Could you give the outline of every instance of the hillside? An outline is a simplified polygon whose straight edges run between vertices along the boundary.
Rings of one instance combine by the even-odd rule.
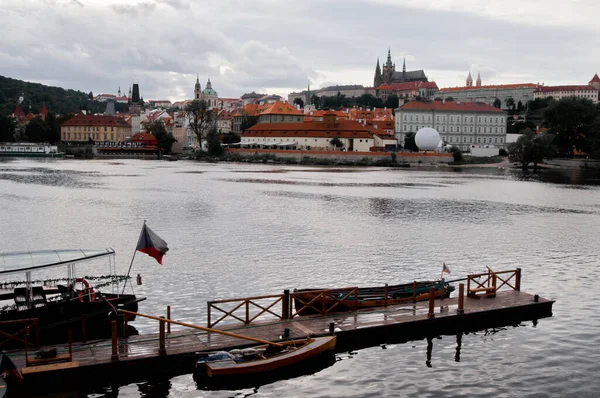
[[[17,105],[19,97],[24,93],[24,100],[22,104],[23,109],[27,114],[30,110],[33,114],[38,114],[44,103],[50,113],[61,114],[76,113],[82,110],[86,110],[94,112],[103,112],[105,108],[105,104],[89,100],[89,94],[79,91],[57,87],[48,86],[37,83],[33,83],[1,76],[0,77],[0,115],[8,115],[12,113]]]

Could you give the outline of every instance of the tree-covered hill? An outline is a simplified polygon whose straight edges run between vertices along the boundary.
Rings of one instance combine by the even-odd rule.
[[[45,104],[49,112],[61,115],[72,113],[77,113],[83,110],[94,112],[104,112],[106,104],[90,100],[90,94],[79,91],[44,85],[0,76],[0,115],[8,115],[13,112],[18,102],[20,96],[23,95],[24,100],[21,105],[25,113],[31,112],[37,115],[44,104]]]

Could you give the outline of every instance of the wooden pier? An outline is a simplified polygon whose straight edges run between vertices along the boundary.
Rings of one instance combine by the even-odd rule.
[[[512,281],[502,273],[468,275],[467,288],[461,283],[455,298],[440,299],[433,294],[429,301],[410,302],[347,312],[329,312],[318,315],[292,317],[285,296],[267,296],[224,301],[220,303],[242,302],[234,309],[246,314],[239,316],[233,311],[218,309],[225,314],[217,328],[267,341],[277,341],[283,337],[300,338],[310,335],[319,336],[335,333],[338,339],[337,352],[388,343],[402,342],[441,335],[449,335],[518,323],[552,316],[553,301],[520,291],[520,270],[515,270]],[[100,377],[105,384],[109,380],[115,383],[129,382],[158,375],[174,375],[192,372],[199,352],[226,350],[248,346],[254,343],[229,336],[190,329],[173,331],[166,327],[168,321],[157,322],[157,333],[119,338],[114,335],[113,339],[74,343],[70,351],[67,345],[55,346],[60,353],[70,353],[70,361],[27,366],[25,353],[21,350],[9,353],[13,361],[22,372],[25,386],[47,386],[59,377],[85,384],[97,383]],[[250,303],[260,309],[257,316],[250,312]],[[257,304],[258,300],[271,300],[271,305]],[[225,324],[224,318],[229,318],[240,324]],[[219,306],[219,302],[210,302],[209,308]],[[30,350],[27,357],[31,360],[33,354]],[[263,321],[264,314],[271,318]]]

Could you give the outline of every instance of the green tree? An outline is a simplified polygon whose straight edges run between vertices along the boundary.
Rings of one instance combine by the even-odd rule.
[[[247,129],[257,124],[260,117],[256,116],[251,116],[244,112],[243,111],[242,118],[240,129],[242,133]]]
[[[518,111],[522,111],[524,108],[523,104],[521,100],[519,100],[517,104],[517,107]]]
[[[388,108],[395,109],[399,107],[399,99],[397,95],[393,94],[394,95],[390,95],[386,100],[383,105]]]
[[[303,99],[298,97],[294,99],[293,103],[294,105],[298,105],[301,107],[299,108],[304,108],[304,101],[302,100]]]
[[[158,119],[144,124],[145,130],[156,138],[159,148],[167,153],[171,153],[173,143],[177,141],[172,134],[168,133],[162,119]]]
[[[507,97],[505,100],[505,104],[508,110],[509,109],[514,109],[515,105],[515,102],[513,98],[511,97]]]
[[[30,142],[44,142],[49,141],[48,136],[48,128],[45,122],[38,116],[28,122],[25,128],[25,133],[26,139]]]
[[[416,133],[412,132],[408,132],[405,136],[404,143],[404,149],[410,150],[415,152],[419,150],[416,144],[415,139]]]
[[[501,100],[499,98],[495,98],[494,103],[493,101],[493,106],[499,109],[501,108],[502,104]]]
[[[512,162],[516,162],[520,163],[523,170],[527,170],[532,162],[535,170],[538,166],[538,164],[542,162],[544,158],[552,158],[555,154],[556,149],[553,143],[553,136],[546,134],[537,135],[530,129],[525,129],[515,143],[510,143],[507,147],[509,154],[509,160]]]
[[[221,136],[221,139],[224,144],[232,144],[241,142],[241,136],[235,133],[228,133],[230,134],[225,134]]]
[[[16,127],[16,122],[12,117],[8,116],[0,115],[0,142],[9,142],[14,140],[14,135]]]
[[[573,97],[566,97],[550,104],[544,112],[545,123],[549,130],[556,138],[555,143],[561,156],[571,156],[574,149],[586,152],[591,149],[591,140],[585,136],[592,123],[597,116],[597,110],[593,103],[588,99]]]
[[[88,99],[91,101],[94,100],[93,92],[91,90],[88,95]]]
[[[213,124],[209,130],[206,138],[207,142],[208,155],[215,157],[221,157],[224,153],[224,149],[221,144],[221,140],[218,134],[216,127]]]
[[[340,138],[336,137],[334,137],[334,138],[330,140],[330,144],[337,148],[341,148],[344,147],[344,143],[343,142]]]
[[[320,109],[320,97],[315,94],[314,93],[311,97],[311,104],[315,106],[316,109]]]
[[[61,140],[60,131],[60,126],[59,122],[56,117],[56,115],[52,112],[48,112],[44,120],[47,127],[47,138],[50,143],[56,143]]]
[[[454,162],[463,162],[463,160],[464,160],[462,151],[456,146],[451,146],[450,151],[452,153]]]
[[[444,99],[447,101],[454,101],[454,98],[451,96],[449,96]]]
[[[188,120],[189,125],[192,131],[196,136],[200,148],[202,148],[202,141],[208,127],[214,120],[213,114],[204,100],[194,100],[185,107],[184,111]]]

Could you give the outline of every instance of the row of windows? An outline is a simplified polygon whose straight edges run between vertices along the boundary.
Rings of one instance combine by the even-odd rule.
[[[447,132],[466,133],[474,133],[475,131],[473,126],[461,128],[460,126],[449,126],[448,130],[444,125],[440,127],[439,132],[443,133]],[[485,127],[477,126],[477,133],[487,133],[504,134],[504,127]],[[432,126],[420,126],[406,125],[405,123],[403,131],[406,132],[411,131],[415,132],[422,128]]]
[[[85,131],[102,131],[102,127],[88,126],[79,127],[79,126],[76,127],[72,126],[68,126],[66,131],[77,131],[81,128]],[[109,130],[105,125],[103,128],[105,132]],[[110,131],[114,131],[114,127],[110,127]]]
[[[91,133],[93,134],[85,133],[63,133],[63,139],[68,141],[73,140],[87,140],[91,138],[93,140],[115,141],[115,133]]]
[[[419,121],[419,115],[408,115],[404,114],[403,120],[408,121]],[[500,124],[504,123],[504,118],[500,117],[489,117],[489,123],[493,123]],[[465,123],[474,123],[474,116],[463,116],[462,121]],[[436,122],[447,122],[447,116],[445,115],[436,115]],[[450,122],[461,122],[461,117],[462,116],[450,116],[449,119]],[[488,117],[484,117],[478,116],[478,123],[488,123]],[[431,115],[421,115],[421,121],[431,121]],[[407,117],[410,116],[410,119]]]

